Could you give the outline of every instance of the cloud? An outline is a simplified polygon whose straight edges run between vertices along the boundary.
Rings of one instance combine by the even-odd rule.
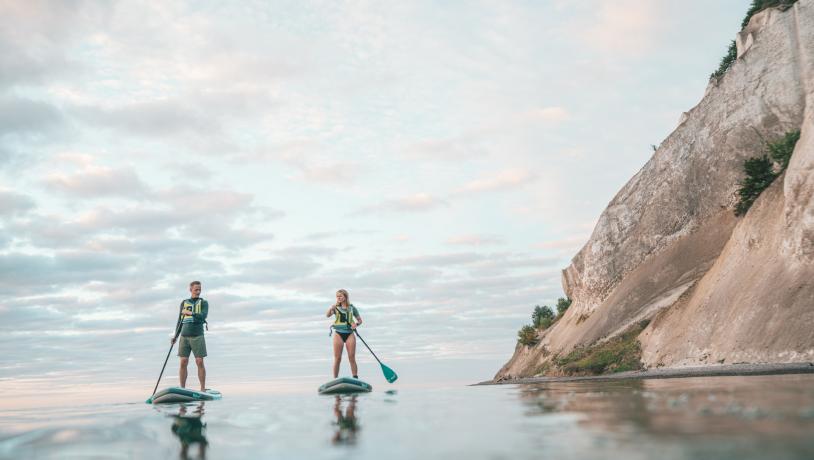
[[[3,51],[0,55],[0,89],[16,85],[30,85],[34,83],[43,83],[69,73],[75,72],[81,68],[80,64],[70,58],[69,47],[91,24],[96,24],[107,12],[109,5],[89,2],[68,3],[33,0],[20,2],[3,2],[0,6],[0,14],[3,18],[4,25],[0,30],[0,47]]]
[[[568,120],[570,117],[570,113],[565,109],[561,107],[543,107],[528,111],[524,115],[524,117],[530,120],[539,120],[545,122],[560,122]]]
[[[222,126],[216,115],[206,113],[198,108],[181,100],[173,99],[164,99],[151,101],[112,105],[108,107],[98,106],[77,106],[72,110],[79,118],[94,127],[105,127],[117,130],[130,135],[139,135],[149,137],[165,137],[180,134],[186,134],[210,137],[215,136],[222,132]]]
[[[576,30],[578,36],[582,36],[589,46],[616,58],[623,56],[628,57],[638,57],[649,51],[654,45],[660,22],[660,7],[654,2],[647,0],[620,0],[613,2],[601,2],[595,22],[584,29],[580,33]]]
[[[140,179],[133,168],[129,167],[117,168],[89,165],[74,174],[53,173],[48,175],[45,180],[46,185],[59,192],[85,198],[94,198],[115,196],[131,198],[145,198],[147,194],[147,187]]]
[[[128,255],[107,254],[90,251],[64,251],[51,256],[17,253],[0,254],[0,291],[16,296],[37,294],[41,291],[49,291],[68,284],[84,284],[97,280],[121,280],[134,270],[135,257]]]
[[[0,189],[0,218],[4,216],[11,216],[27,212],[35,208],[35,203],[33,199],[26,195],[21,194],[8,190]]]
[[[497,235],[486,235],[469,234],[465,235],[459,235],[451,237],[446,240],[446,244],[455,245],[478,246],[501,244],[505,242],[503,238]]]
[[[537,175],[527,170],[512,169],[502,171],[487,177],[472,181],[455,190],[454,194],[459,195],[467,195],[479,193],[506,190],[522,186],[532,182],[537,179]]]
[[[462,136],[434,139],[426,139],[418,141],[409,145],[404,149],[405,155],[409,158],[426,158],[434,160],[456,161],[464,159],[481,158],[488,154],[488,151],[478,143],[476,136],[470,135],[460,135]]]
[[[442,207],[450,206],[446,200],[424,193],[417,193],[412,195],[382,201],[376,204],[364,207],[354,213],[363,215],[374,214],[378,212],[409,213],[427,212]]]
[[[34,137],[41,136],[61,125],[63,121],[63,117],[59,109],[49,103],[11,95],[0,96],[0,141],[12,135]]]

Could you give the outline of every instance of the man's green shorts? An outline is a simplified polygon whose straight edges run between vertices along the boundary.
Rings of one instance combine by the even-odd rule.
[[[204,335],[199,335],[197,336],[180,336],[178,356],[188,358],[191,352],[198,358],[202,358],[207,356],[206,346],[205,342]]]

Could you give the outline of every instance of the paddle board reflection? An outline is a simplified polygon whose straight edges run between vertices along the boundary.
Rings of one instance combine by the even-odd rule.
[[[333,423],[336,429],[332,439],[333,445],[355,445],[356,439],[359,428],[358,422],[355,414],[357,399],[356,395],[347,396],[343,399],[340,395],[335,395],[334,414],[337,420]]]
[[[201,402],[194,406],[180,405],[178,414],[170,414],[174,421],[170,429],[179,440],[181,444],[180,458],[186,460],[192,458],[205,459],[208,442],[205,435],[206,429],[206,424],[202,422],[202,417],[204,413],[204,402]],[[197,443],[197,457],[189,457],[189,447]]]

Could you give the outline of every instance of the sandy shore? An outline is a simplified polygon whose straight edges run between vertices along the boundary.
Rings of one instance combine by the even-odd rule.
[[[535,377],[481,382],[474,385],[527,384],[558,382],[620,380],[647,379],[678,378],[717,376],[737,376],[760,375],[793,374],[803,374],[814,373],[814,363],[781,363],[777,364],[738,364],[695,367],[661,368],[638,371],[623,372],[612,374],[592,376],[570,377]]]

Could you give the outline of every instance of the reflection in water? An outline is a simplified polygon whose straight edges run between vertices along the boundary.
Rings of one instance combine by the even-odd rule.
[[[643,380],[600,382],[570,382],[548,383],[518,387],[519,398],[525,403],[526,415],[547,417],[567,413],[574,415],[578,426],[589,431],[592,436],[621,450],[631,445],[656,451],[670,447],[675,448],[681,458],[738,452],[752,456],[782,452],[791,453],[791,458],[808,458],[814,451],[814,419],[808,414],[814,414],[814,387],[806,386],[809,376],[771,376],[767,377],[718,377],[662,380]]]
[[[350,395],[346,401],[348,402],[343,414],[343,400],[338,394],[335,398],[334,413],[336,421],[332,423],[336,426],[336,430],[332,438],[332,443],[336,445],[354,445],[356,442],[356,438],[359,428],[355,412],[357,401],[357,395]]]
[[[180,405],[179,410],[177,414],[169,414],[173,419],[171,430],[179,440],[181,444],[180,458],[186,460],[192,458],[204,459],[206,456],[206,450],[208,446],[208,442],[205,435],[206,424],[201,421],[204,414],[204,402],[201,401],[190,411],[186,405]],[[197,444],[197,457],[189,457],[189,449],[193,444]]]

